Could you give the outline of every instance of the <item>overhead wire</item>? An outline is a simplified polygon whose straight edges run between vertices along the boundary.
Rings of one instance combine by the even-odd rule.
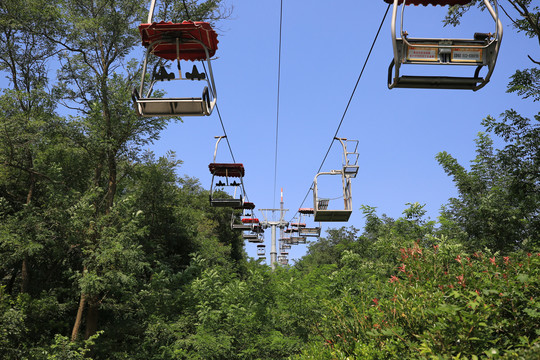
[[[276,193],[277,185],[277,175],[278,153],[278,147],[279,125],[279,118],[280,96],[280,90],[281,68],[282,37],[283,0],[280,0],[280,14],[279,29],[278,62],[277,85],[276,117],[275,145],[274,171],[274,180],[273,195],[274,193],[273,202],[273,208],[275,208],[276,199],[277,191]]]
[[[391,5],[389,3],[385,12],[378,29],[365,60],[363,66],[352,91],[340,121],[332,139],[325,155],[317,172],[318,173],[320,172],[329,154],[336,137],[342,125],[356,91],[370,57],[379,35]],[[309,194],[313,189],[314,182],[313,181],[300,205],[298,208],[301,208],[309,195]],[[294,215],[293,218],[298,214],[298,210]]]

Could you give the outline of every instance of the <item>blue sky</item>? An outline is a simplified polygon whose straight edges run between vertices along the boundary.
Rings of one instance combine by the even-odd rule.
[[[280,103],[276,177],[274,163],[275,155],[278,54],[280,2],[264,0],[240,0],[228,2],[234,7],[231,18],[219,24],[219,48],[213,63],[220,111],[236,161],[244,164],[246,170],[245,185],[249,199],[259,208],[279,207],[279,190],[283,188],[288,221],[300,206],[328,149],[387,6],[383,1],[284,1],[283,12]],[[498,116],[506,109],[513,108],[530,117],[538,111],[538,105],[505,92],[508,80],[515,70],[533,66],[526,56],[539,57],[538,43],[515,32],[506,16],[502,17],[505,32],[497,65],[490,83],[480,91],[446,90],[388,89],[386,82],[388,66],[392,57],[389,13],[338,136],[359,140],[359,174],[353,181],[353,214],[348,223],[323,223],[323,228],[347,226],[362,228],[364,221],[359,207],[363,204],[378,207],[378,213],[398,218],[409,201],[424,204],[430,218],[436,219],[441,206],[456,193],[452,182],[435,160],[437,152],[448,151],[466,167],[475,156],[474,140],[481,129],[480,121],[488,115]],[[184,162],[178,173],[199,178],[204,187],[210,187],[211,177],[207,166],[212,160],[215,136],[223,133],[215,110],[209,118],[185,118],[184,122],[170,125],[152,149],[157,155],[173,149]],[[472,38],[474,32],[494,32],[494,24],[488,13],[475,9],[466,14],[459,28],[442,27],[442,23],[447,7],[407,7],[404,27],[412,37]],[[335,141],[322,170],[340,169],[341,164],[341,146]],[[228,149],[222,142],[217,161],[232,162]],[[292,260],[305,254],[306,245],[297,245],[289,252]],[[464,77],[472,75],[474,67],[459,67]],[[249,256],[255,256],[255,245],[246,244]],[[311,193],[302,207],[313,207]],[[266,230],[267,254],[270,247],[270,230]],[[409,74],[420,71],[409,65]],[[335,192],[339,197],[340,191],[338,183]]]

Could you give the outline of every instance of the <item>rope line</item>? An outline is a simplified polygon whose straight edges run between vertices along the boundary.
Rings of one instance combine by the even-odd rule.
[[[277,179],[278,150],[279,123],[280,94],[281,62],[282,40],[282,26],[283,4],[283,0],[281,0],[280,5],[280,13],[279,32],[278,61],[277,84],[277,91],[276,114],[276,120],[275,143],[275,148],[274,171],[274,180],[273,195],[274,193],[273,202],[273,208],[275,208],[276,199]]]

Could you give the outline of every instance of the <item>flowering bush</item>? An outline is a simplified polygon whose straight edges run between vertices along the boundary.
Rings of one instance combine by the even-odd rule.
[[[366,291],[359,296],[345,296],[339,303],[331,302],[328,307],[333,314],[318,329],[332,358],[388,359],[393,357],[442,359],[449,358],[469,359],[482,358],[518,358],[518,354],[537,348],[540,341],[540,304],[538,300],[540,277],[540,253],[515,254],[510,256],[478,252],[467,254],[445,245],[437,245],[427,248],[415,243],[411,246],[400,250],[400,263],[393,275],[385,281],[377,280],[375,284],[365,284]]]

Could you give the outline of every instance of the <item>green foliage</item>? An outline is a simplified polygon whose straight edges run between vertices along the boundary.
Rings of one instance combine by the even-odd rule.
[[[514,354],[514,349],[527,348],[540,341],[540,333],[537,326],[539,304],[540,254],[524,253],[507,256],[479,252],[469,255],[452,246],[442,244],[429,248],[422,248],[418,245],[400,250],[401,264],[395,274],[385,281],[370,282],[372,286],[365,286],[360,294],[336,299],[328,303],[329,314],[317,327],[324,342],[320,344],[333,354],[331,358],[385,359],[400,356],[407,358],[425,357],[449,359],[453,356],[480,358],[493,351],[500,355]]]
[[[534,101],[540,100],[540,70],[536,68],[531,68],[533,69],[517,70],[516,73],[511,77],[512,79],[508,86],[507,92],[515,92],[520,96],[525,99],[530,98]]]
[[[44,356],[46,353],[46,360],[84,360],[86,359],[91,360],[93,359],[87,355],[91,351],[91,347],[95,344],[95,341],[101,333],[99,332],[83,342],[82,344],[71,342],[66,336],[56,335],[54,339],[54,344],[50,345],[50,350],[43,352]]]
[[[447,174],[452,176],[457,188],[459,197],[450,199],[450,204],[443,209],[444,226],[446,230],[457,225],[458,232],[452,235],[465,236],[471,248],[477,249],[486,246],[495,251],[511,251],[517,248],[533,248],[538,245],[540,229],[540,218],[537,210],[540,205],[539,148],[539,125],[534,123],[512,111],[507,111],[503,120],[498,121],[491,117],[486,118],[483,123],[487,130],[502,138],[506,144],[504,148],[495,150],[491,138],[482,132],[477,139],[477,156],[468,172],[455,158],[445,152],[438,153],[437,159]],[[537,115],[535,122],[540,120]]]

